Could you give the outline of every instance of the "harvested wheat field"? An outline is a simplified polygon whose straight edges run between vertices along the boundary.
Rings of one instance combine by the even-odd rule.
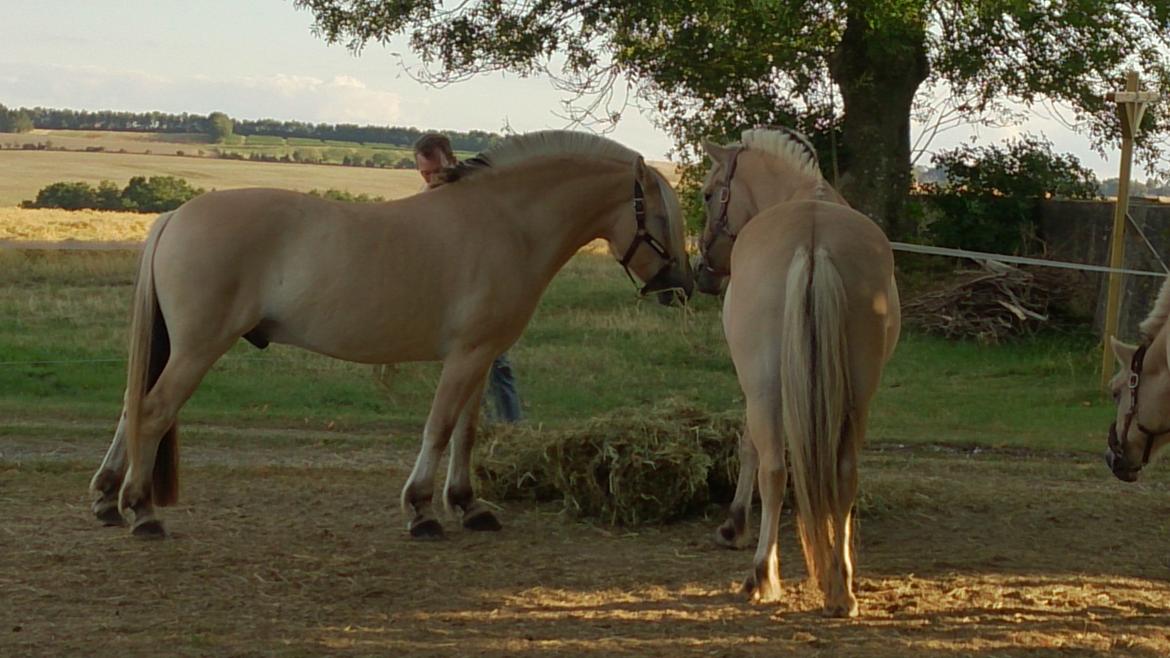
[[[988,450],[974,453],[925,447],[872,449],[864,456],[859,551],[859,620],[825,620],[803,576],[790,516],[785,514],[782,562],[788,598],[778,606],[750,606],[736,591],[752,555],[715,548],[709,538],[720,514],[714,505],[706,519],[628,530],[566,520],[553,504],[505,503],[501,533],[474,534],[448,522],[448,540],[432,543],[408,540],[396,500],[414,455],[414,437],[191,425],[185,431],[182,504],[165,512],[172,538],[158,543],[132,539],[124,529],[101,528],[89,515],[85,489],[112,429],[88,424],[30,422],[7,427],[0,448],[0,593],[0,655],[233,655],[610,656],[899,656],[1170,655],[1170,469],[1153,467],[1139,485],[1119,484],[1096,459]]]

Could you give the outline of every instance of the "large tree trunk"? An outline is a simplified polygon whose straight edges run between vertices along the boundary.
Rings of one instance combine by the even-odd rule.
[[[871,26],[859,9],[850,8],[846,29],[831,61],[831,75],[839,87],[844,101],[844,114],[839,162],[841,170],[840,191],[850,204],[879,223],[893,240],[903,236],[911,227],[903,215],[911,180],[910,149],[910,113],[915,92],[928,75],[929,66],[926,54],[925,22],[911,18],[899,25]]]

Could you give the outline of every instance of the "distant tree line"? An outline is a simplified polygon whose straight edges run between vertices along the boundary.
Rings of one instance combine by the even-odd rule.
[[[34,125],[32,118],[28,111],[23,109],[19,110],[10,110],[0,103],[0,132],[5,133],[20,133],[27,132],[33,129]]]
[[[45,108],[39,107],[9,110],[0,104],[0,132],[18,132],[4,127],[5,116],[27,116],[30,128],[65,130],[102,130],[135,132],[202,133],[211,136],[212,141],[220,141],[232,135],[267,135],[288,138],[304,138],[350,142],[381,143],[408,147],[426,131],[410,127],[314,123],[294,121],[232,119],[222,112],[203,115],[186,113],[95,111]],[[500,134],[474,130],[469,132],[447,131],[455,150],[475,152],[484,150],[501,140]]]

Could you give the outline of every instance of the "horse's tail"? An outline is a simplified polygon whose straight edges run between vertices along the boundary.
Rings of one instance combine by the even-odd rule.
[[[159,238],[173,214],[169,212],[160,215],[150,231],[141,256],[132,306],[132,317],[129,332],[129,348],[126,402],[126,438],[128,451],[136,451],[142,439],[140,432],[143,400],[159,378],[170,356],[170,341],[164,318],[160,312],[153,274],[154,257]],[[164,434],[160,440],[153,469],[151,498],[154,505],[164,506],[173,504],[177,501],[179,485],[178,478],[179,453],[177,420]]]
[[[787,275],[780,377],[782,422],[790,463],[799,530],[810,579],[822,584],[831,567],[833,542],[843,539],[833,537],[833,516],[841,501],[837,475],[841,440],[848,428],[849,390],[845,324],[846,302],[844,287],[839,273],[826,249],[801,247],[794,256]]]

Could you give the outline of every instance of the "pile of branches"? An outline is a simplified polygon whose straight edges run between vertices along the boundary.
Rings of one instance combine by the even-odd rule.
[[[982,262],[982,269],[961,271],[947,287],[922,294],[903,305],[903,317],[906,324],[926,333],[952,339],[974,339],[980,342],[994,344],[1008,338],[1031,333],[1048,321],[1048,307],[1052,297],[1052,285],[1045,277],[995,261]]]

